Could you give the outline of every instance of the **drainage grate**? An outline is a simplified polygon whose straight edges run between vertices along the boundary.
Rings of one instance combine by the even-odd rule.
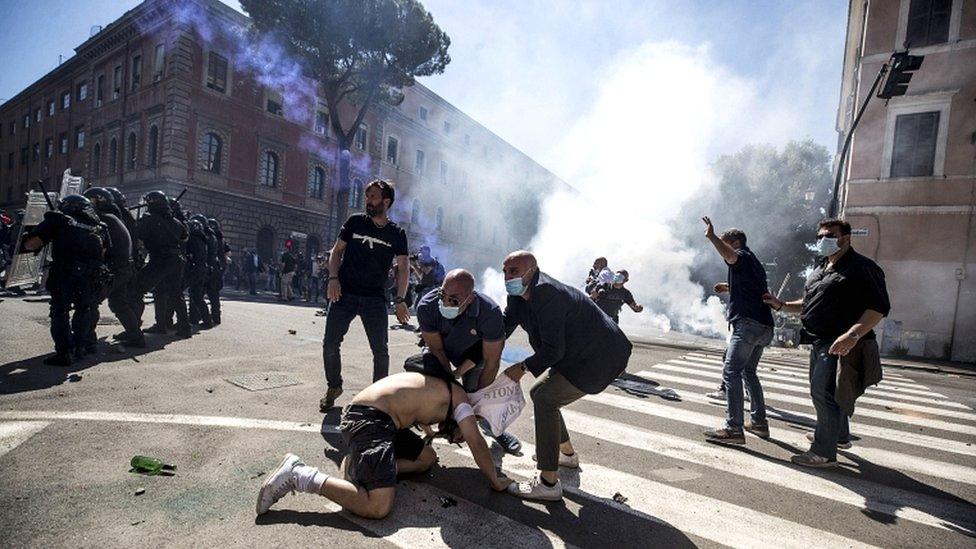
[[[276,373],[252,373],[225,379],[226,381],[249,391],[257,391],[290,386],[302,384],[299,380],[284,374]]]

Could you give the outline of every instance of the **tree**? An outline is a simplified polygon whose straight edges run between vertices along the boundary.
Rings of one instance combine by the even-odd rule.
[[[258,33],[275,38],[301,65],[306,76],[319,82],[329,111],[331,125],[339,145],[339,191],[349,188],[349,150],[368,110],[378,103],[397,105],[403,100],[402,88],[414,85],[416,77],[442,73],[451,60],[448,54],[450,39],[435,23],[430,13],[416,0],[241,0],[242,7],[251,18]],[[339,204],[339,218],[344,217],[347,204]],[[351,107],[350,111],[342,112],[341,106]]]
[[[777,291],[788,272],[792,279],[784,293],[791,297],[801,291],[804,272],[811,264],[815,254],[805,246],[814,241],[817,223],[826,215],[819,205],[825,203],[831,187],[830,156],[825,148],[810,141],[792,141],[779,151],[769,146],[748,146],[734,154],[721,157],[711,165],[718,184],[706,188],[682,207],[680,217],[674,221],[678,227],[676,234],[683,234],[688,244],[698,252],[692,279],[708,288],[727,277],[726,268],[703,235],[702,215],[711,215],[718,232],[735,226],[746,232],[749,247],[766,266],[770,291]]]

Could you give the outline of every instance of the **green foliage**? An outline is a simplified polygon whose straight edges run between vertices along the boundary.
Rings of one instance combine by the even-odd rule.
[[[679,232],[690,246],[698,251],[693,278],[707,288],[727,277],[726,267],[703,234],[702,215],[710,215],[719,233],[733,226],[746,232],[749,247],[766,266],[770,290],[776,292],[788,272],[793,278],[784,293],[784,297],[794,297],[801,291],[804,271],[812,264],[815,255],[805,246],[815,240],[816,225],[824,217],[823,206],[827,201],[831,185],[830,156],[827,149],[810,141],[792,141],[779,151],[770,146],[747,146],[735,154],[722,156],[711,167],[718,184],[705,186],[702,192],[683,206],[677,223]]]
[[[416,77],[442,73],[451,60],[447,52],[451,40],[434,22],[430,13],[416,0],[241,0],[241,5],[250,17],[259,33],[274,36],[283,43],[289,53],[302,64],[307,76],[320,82],[324,98],[329,106],[331,123],[343,149],[348,148],[368,109],[378,101],[398,104],[404,99],[399,89],[413,85]],[[344,125],[338,106],[344,102],[357,106],[356,117]]]

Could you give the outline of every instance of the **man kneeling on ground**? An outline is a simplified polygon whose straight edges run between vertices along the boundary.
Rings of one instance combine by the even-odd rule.
[[[461,385],[413,371],[389,376],[374,383],[359,393],[343,411],[339,428],[349,449],[340,466],[344,478],[337,478],[305,464],[296,455],[286,454],[281,464],[266,480],[260,489],[256,509],[258,515],[262,514],[289,491],[297,491],[321,495],[337,503],[351,513],[368,518],[382,518],[389,514],[394,501],[397,474],[423,472],[436,463],[436,453],[410,428],[414,425],[439,425],[438,432],[452,442],[467,442],[476,463],[495,491],[504,491],[512,481],[497,472],[487,445],[478,427],[475,414]]]

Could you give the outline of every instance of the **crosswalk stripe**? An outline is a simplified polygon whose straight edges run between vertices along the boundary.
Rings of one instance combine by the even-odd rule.
[[[900,387],[893,386],[886,380],[877,385],[869,388],[866,394],[927,404],[934,404],[940,406],[972,411],[972,409],[960,403],[947,400],[937,394],[919,390],[908,391]],[[680,366],[687,366],[699,370],[710,371],[712,376],[721,379],[721,374],[724,368],[721,364],[705,364],[672,358],[665,363],[656,364],[655,368],[664,364]],[[804,387],[809,383],[807,374],[772,373],[766,369],[758,372],[764,381],[768,379],[802,383]],[[928,394],[935,395],[935,397],[923,396]]]
[[[775,357],[765,354],[761,361],[761,366],[794,372],[804,374],[808,371],[809,365],[807,357],[798,357],[794,358],[784,357]],[[719,355],[705,355],[698,353],[689,353],[680,357],[686,359],[719,364],[723,364],[723,357]],[[914,380],[896,372],[885,371],[884,374],[886,379],[908,384],[918,384]]]
[[[50,423],[43,421],[10,421],[8,422],[0,422],[0,456],[4,455],[23,443],[35,434],[45,428]]]
[[[672,486],[587,462],[577,471],[562,469],[560,473],[564,491],[645,519],[673,526],[683,532],[733,547],[789,547],[799,549],[814,547],[868,547],[872,546],[845,537]],[[530,457],[535,451],[531,445],[524,444],[522,457],[505,455],[501,464],[504,472],[527,478],[535,475],[536,465]],[[628,499],[625,505],[613,501],[612,495],[616,492],[625,493]],[[471,458],[471,452],[466,448],[454,451]]]
[[[920,447],[929,450],[933,449],[963,455],[976,456],[976,447],[969,443],[919,433],[860,423],[859,422],[851,425],[852,430],[856,435],[877,438],[892,442]],[[816,426],[816,417],[812,414],[772,407],[767,402],[767,416],[788,422],[804,424],[812,428]],[[715,406],[721,402],[710,399],[696,392],[680,391],[680,398],[684,401]],[[646,379],[658,379],[664,381],[657,372],[641,371],[636,374]],[[715,409],[724,410],[723,406]]]
[[[924,390],[925,394],[933,394],[938,396],[946,397],[937,393],[932,393],[928,387],[908,378],[898,377],[885,372],[883,383],[890,387],[894,386],[903,389]],[[785,366],[781,364],[773,363],[762,360],[759,366],[760,370],[770,370],[774,369],[779,372],[790,373],[805,377],[808,375],[809,369],[808,365],[794,366]],[[681,360],[692,361],[697,363],[723,366],[723,361],[719,359],[703,359],[698,357],[688,356],[678,358]]]
[[[341,512],[344,518],[397,546],[406,549],[422,547],[476,547],[483,544],[485,540],[506,539],[505,547],[518,547],[528,549],[539,547],[551,547],[555,548],[572,547],[551,533],[531,527],[469,501],[453,493],[449,493],[428,484],[403,480],[397,486],[396,502],[388,516],[380,520],[362,518],[345,511],[336,503],[325,499],[324,509],[333,512]],[[457,506],[445,507],[439,504],[439,497],[449,496],[457,502]]]
[[[857,399],[858,406],[867,404],[916,411],[924,414],[940,416],[976,422],[976,413],[969,411],[950,410],[907,402],[896,401],[865,395]],[[778,382],[768,378],[774,377],[763,373],[759,373],[764,391],[766,387],[809,395],[809,386],[806,380],[793,380],[794,384]],[[665,364],[655,364],[654,368],[684,374],[714,379],[714,373],[692,368],[663,363]]]
[[[876,418],[894,422],[969,435],[976,435],[976,426],[963,425],[930,418],[873,409],[865,406],[857,406],[855,416]],[[713,383],[685,377],[657,372],[645,372],[636,374],[642,377],[653,380],[664,381],[702,388],[715,388]],[[809,397],[794,396],[764,391],[764,397],[766,401],[774,401],[785,402],[805,407],[814,407]]]
[[[976,469],[880,449],[859,445],[849,453],[874,464],[902,471],[909,471],[956,482],[976,485]],[[584,397],[585,400],[620,409],[703,427],[719,428],[724,424],[724,407],[722,417],[702,413],[654,402],[648,402],[618,395],[603,393]],[[791,430],[777,428],[770,426],[771,439],[786,442],[795,441],[800,448],[809,446],[802,434]]]
[[[919,523],[956,531],[964,530],[970,535],[976,534],[976,515],[970,502],[962,503],[901,489],[886,486],[829,470],[800,470],[798,466],[757,458],[749,454],[729,449],[724,450],[703,442],[692,442],[682,438],[625,425],[563,408],[562,413],[568,430],[582,435],[714,469],[837,502]]]
[[[215,416],[202,416],[175,414],[119,412],[83,411],[0,411],[0,419],[19,420],[41,419],[46,420],[71,420],[174,424],[243,428],[249,428],[320,433],[338,433],[338,427],[316,423],[305,423],[271,420]]]

